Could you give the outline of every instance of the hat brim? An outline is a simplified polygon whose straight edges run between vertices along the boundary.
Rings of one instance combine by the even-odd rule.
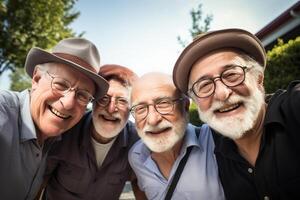
[[[91,78],[94,83],[95,83],[96,89],[94,96],[95,100],[100,98],[106,94],[109,86],[107,81],[102,77],[96,73],[89,70],[71,61],[57,56],[42,49],[35,47],[30,50],[27,56],[25,64],[25,69],[28,75],[32,78],[35,66],[39,64],[54,62],[57,63],[61,63],[73,67],[84,74],[88,77]]]
[[[196,39],[184,49],[175,64],[173,71],[173,80],[176,87],[183,93],[187,94],[188,88],[188,82],[190,71],[193,65],[198,59],[215,50],[226,48],[233,48],[238,49],[244,52],[258,62],[265,68],[266,64],[266,54],[264,48],[259,40],[255,36],[248,32],[244,30],[238,29],[226,29],[218,31],[209,32],[202,36]]]

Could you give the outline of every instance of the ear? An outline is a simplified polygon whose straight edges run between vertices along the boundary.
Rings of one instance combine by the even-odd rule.
[[[263,85],[264,77],[263,73],[260,73],[258,77],[258,84]]]
[[[40,70],[37,68],[39,67],[35,67],[32,78],[32,90],[36,89],[38,85],[39,80],[40,81],[42,74]]]
[[[265,74],[261,73],[258,75],[257,84],[258,82],[258,86],[263,92],[264,90],[264,84],[263,86],[264,80],[264,75]]]

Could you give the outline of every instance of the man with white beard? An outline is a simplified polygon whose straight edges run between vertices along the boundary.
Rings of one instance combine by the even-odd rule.
[[[135,120],[136,128],[141,139],[131,149],[129,153],[129,161],[137,177],[139,189],[143,192],[147,199],[156,200],[167,199],[180,200],[184,199],[195,200],[219,200],[224,199],[224,193],[218,175],[218,171],[215,157],[213,152],[214,146],[213,138],[209,131],[208,126],[204,126],[200,129],[188,124],[188,112],[189,102],[188,98],[177,90],[173,84],[171,76],[160,73],[150,73],[144,75],[133,84],[132,93],[132,104],[131,113]],[[186,155],[188,159],[185,165],[181,175],[174,175],[176,171],[184,160]],[[172,183],[174,184],[175,188],[174,192],[168,193],[169,188],[173,188]],[[177,185],[172,182],[179,176]]]
[[[197,105],[200,119],[212,127],[216,146],[215,152],[218,164],[220,177],[224,190],[226,198],[231,200],[276,199],[300,199],[300,150],[298,142],[300,138],[299,130],[300,126],[300,81],[293,81],[286,90],[278,90],[266,104],[264,100],[265,94],[263,84],[266,61],[266,55],[262,44],[255,36],[247,31],[239,29],[226,29],[206,33],[201,35],[185,48],[176,62],[173,72],[173,81],[178,89],[192,98]]]

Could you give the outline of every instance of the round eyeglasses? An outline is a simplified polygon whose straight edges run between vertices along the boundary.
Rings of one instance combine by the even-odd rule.
[[[212,95],[215,91],[216,85],[215,81],[219,78],[221,82],[228,87],[234,87],[239,85],[244,82],[245,78],[245,71],[251,69],[244,66],[234,65],[232,65],[232,66],[224,70],[219,76],[212,78],[201,78],[195,82],[189,90],[188,94],[189,93],[193,92],[197,97],[202,98],[208,97]]]
[[[113,98],[114,99],[115,105],[118,109],[125,110],[123,109],[128,109],[129,103],[127,99],[123,97],[113,97],[109,95],[106,94],[106,95],[98,100],[97,103],[99,106],[104,107],[108,106],[110,102],[111,102]]]
[[[94,100],[94,98],[88,91],[81,89],[76,89],[71,87],[71,83],[68,81],[62,78],[53,76],[48,72],[46,73],[52,78],[51,83],[52,92],[56,95],[60,95],[63,96],[67,94],[69,92],[73,90],[75,91],[75,97],[77,101],[80,105],[86,106],[86,105]]]
[[[157,112],[162,115],[165,115],[171,113],[174,109],[174,104],[179,101],[182,101],[183,99],[184,98],[172,99],[168,98],[164,98],[158,100],[152,104],[148,104],[142,103],[143,104],[138,104],[134,106],[130,109],[130,112],[135,119],[135,120],[139,121],[144,119],[148,116],[149,110],[149,106],[152,105]]]

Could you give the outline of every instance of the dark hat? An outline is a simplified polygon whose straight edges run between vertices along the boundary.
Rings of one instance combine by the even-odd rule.
[[[96,87],[96,91],[94,97],[97,99],[105,95],[107,91],[109,86],[107,82],[104,78],[97,74],[99,70],[100,66],[100,57],[97,49],[94,44],[87,40],[82,38],[69,38],[60,41],[52,50],[50,53],[42,49],[35,47],[30,50],[28,54],[26,59],[25,66],[26,71],[31,78],[32,78],[34,69],[38,64],[48,63],[52,62],[65,64],[74,68],[88,77],[94,82]]]
[[[247,31],[240,29],[224,29],[222,30],[212,31],[200,35],[191,43],[185,48],[177,60],[174,67],[173,72],[173,80],[176,87],[183,93],[187,94],[188,88],[188,81],[190,72],[193,65],[196,61],[211,52],[218,49],[227,48],[234,48],[242,51],[251,57],[259,63],[265,68],[266,64],[266,53],[264,48],[262,44],[256,36]]]
[[[122,84],[129,85],[127,86],[132,86],[133,83],[138,77],[133,71],[126,67],[120,65],[112,64],[107,64],[100,67],[99,74],[100,75],[107,80],[114,79],[116,79],[122,82]]]

